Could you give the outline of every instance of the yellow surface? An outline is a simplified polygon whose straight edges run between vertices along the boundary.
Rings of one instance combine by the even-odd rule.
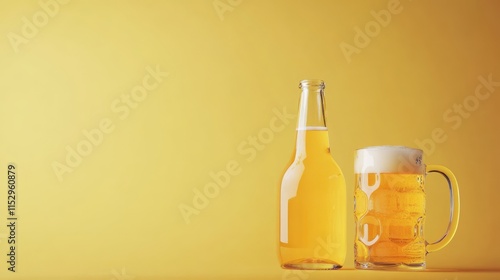
[[[499,1],[300,1],[296,0],[100,1],[23,1],[1,1],[0,7],[0,182],[0,278],[121,279],[239,278],[300,279],[339,279],[413,278],[423,275],[364,271],[315,272],[308,278],[298,278],[280,269],[277,256],[278,185],[293,151],[296,115],[299,98],[298,81],[315,77],[326,81],[326,106],[332,154],[346,176],[348,204],[347,244],[353,244],[353,150],[366,146],[387,144],[413,146],[424,145],[425,163],[447,165],[458,178],[462,200],[460,224],[454,239],[445,249],[427,256],[428,268],[479,269],[499,269],[500,240],[498,175],[500,109]],[[431,241],[439,239],[446,228],[449,201],[444,180],[434,174],[427,176],[427,206],[426,237]],[[7,271],[7,164],[12,161],[17,165],[17,273]],[[424,274],[431,279],[498,279],[499,274],[439,272]],[[349,249],[345,265],[352,268],[353,254]]]

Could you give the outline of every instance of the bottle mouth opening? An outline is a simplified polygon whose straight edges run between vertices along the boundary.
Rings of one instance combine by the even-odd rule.
[[[318,87],[319,89],[323,89],[325,88],[325,84],[323,80],[317,79],[304,79],[306,80],[301,80],[299,84],[299,89],[307,88],[312,87]]]

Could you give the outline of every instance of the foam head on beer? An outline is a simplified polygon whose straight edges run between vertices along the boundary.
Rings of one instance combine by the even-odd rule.
[[[356,150],[355,169],[355,173],[390,173],[413,174],[423,174],[425,171],[425,166],[422,162],[422,157],[423,153],[422,150],[401,146],[375,146]]]

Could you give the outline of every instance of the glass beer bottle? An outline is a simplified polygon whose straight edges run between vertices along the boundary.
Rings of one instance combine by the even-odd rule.
[[[320,80],[302,80],[300,84],[301,94],[297,127],[295,153],[292,161],[282,179],[280,191],[280,201],[279,254],[282,268],[293,269],[301,269],[328,270],[341,268],[344,264],[346,253],[346,187],[344,177],[339,167],[330,154],[329,139],[325,117],[324,82]]]

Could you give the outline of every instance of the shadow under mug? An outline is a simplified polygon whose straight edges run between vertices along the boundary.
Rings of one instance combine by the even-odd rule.
[[[356,228],[354,249],[355,255],[355,268],[360,269],[422,269],[426,267],[425,258],[427,253],[440,250],[450,242],[454,235],[458,225],[460,208],[458,183],[451,170],[439,165],[426,165],[422,162],[423,150],[399,146],[377,146],[357,150],[355,156],[355,195],[354,207]],[[424,186],[426,174],[434,172],[439,173],[447,179],[450,195],[450,221],[446,232],[441,239],[433,243],[428,243],[424,236],[425,206],[426,199]]]

